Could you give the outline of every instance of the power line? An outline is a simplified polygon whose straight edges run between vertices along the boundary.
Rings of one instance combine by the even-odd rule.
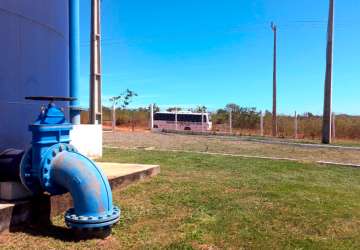
[[[262,27],[253,28],[245,29],[233,30],[229,31],[210,33],[202,34],[198,34],[187,36],[180,36],[161,38],[149,39],[139,40],[135,40],[119,42],[109,43],[103,43],[100,45],[105,46],[112,45],[129,44],[142,43],[158,41],[172,40],[183,39],[199,37],[212,36],[228,34],[233,34],[247,32],[270,29],[269,28],[264,26]],[[81,47],[87,47],[90,45],[81,45]]]
[[[218,27],[214,28],[200,29],[188,31],[174,32],[168,33],[164,33],[147,35],[137,36],[127,37],[123,37],[107,39],[102,39],[102,41],[122,40],[134,39],[151,37],[160,36],[164,36],[181,34],[190,33],[207,31],[221,29],[226,29],[243,27],[250,26],[254,26],[264,24],[269,22],[259,22],[257,23],[252,23],[244,24],[229,26]],[[81,43],[87,43],[91,41],[89,41],[84,41]]]
[[[227,34],[234,34],[238,33],[255,31],[269,29],[263,26],[255,27],[255,26],[267,23],[269,22],[259,22],[257,23],[250,23],[230,26],[216,27],[214,28],[200,29],[188,31],[174,32],[158,34],[147,35],[139,36],[123,37],[106,39],[101,40],[101,45],[106,46],[112,45],[131,44],[151,42],[160,41],[172,40],[194,38],[198,37],[213,36]],[[314,21],[307,20],[309,21],[285,21],[281,22],[277,27],[284,28],[322,28],[327,25],[327,21],[322,21],[318,20]],[[132,40],[133,39],[143,38],[147,38],[159,36],[165,36],[190,33],[207,31],[221,29],[228,29],[238,27],[245,27],[248,26],[253,26],[246,29],[242,29],[211,33],[188,35],[190,36],[178,36],[159,38]],[[360,21],[337,21],[335,27],[360,27]],[[81,47],[88,47],[88,41],[83,41]],[[110,42],[102,43],[105,41],[115,41],[117,40],[128,40],[126,41],[114,42]]]

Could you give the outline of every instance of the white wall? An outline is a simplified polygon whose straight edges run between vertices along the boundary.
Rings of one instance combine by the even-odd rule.
[[[70,132],[70,139],[72,140],[70,143],[75,146],[80,153],[88,157],[93,158],[102,157],[102,125],[92,125],[87,124],[83,125],[74,125],[72,130]]]

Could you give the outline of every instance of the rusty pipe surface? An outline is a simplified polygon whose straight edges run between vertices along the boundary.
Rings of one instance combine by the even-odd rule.
[[[52,161],[50,165],[50,172],[52,173],[50,177],[50,191],[52,185],[53,185],[66,190],[70,192],[74,201],[74,213],[77,217],[82,216],[86,217],[93,216],[93,217],[104,216],[113,212],[111,191],[109,183],[106,177],[100,168],[93,161],[77,152],[69,152],[65,151],[57,154]]]

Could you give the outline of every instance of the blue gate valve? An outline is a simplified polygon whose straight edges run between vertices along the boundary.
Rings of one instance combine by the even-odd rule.
[[[32,133],[32,147],[25,154],[21,162],[20,169],[20,178],[25,187],[36,194],[40,194],[46,191],[52,195],[59,195],[70,192],[74,202],[74,208],[70,208],[65,215],[65,223],[73,228],[92,228],[96,230],[100,228],[108,227],[120,220],[120,211],[118,207],[113,206],[111,189],[108,181],[105,175],[95,162],[78,152],[77,148],[70,144],[70,132],[73,128],[72,124],[67,122],[61,109],[56,108],[54,101],[68,101],[76,99],[67,97],[26,97],[26,99],[35,100],[49,100],[50,102],[47,109],[42,108],[39,116],[35,123],[29,125],[29,129]]]

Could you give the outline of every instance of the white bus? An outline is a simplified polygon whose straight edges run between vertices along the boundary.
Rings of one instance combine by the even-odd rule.
[[[202,117],[201,119],[202,113],[195,113],[188,111],[177,111],[177,130],[182,130],[201,131]],[[175,111],[169,112],[158,112],[154,114],[154,128],[176,130],[175,121]],[[203,113],[203,131],[212,130],[212,121],[210,113]]]

